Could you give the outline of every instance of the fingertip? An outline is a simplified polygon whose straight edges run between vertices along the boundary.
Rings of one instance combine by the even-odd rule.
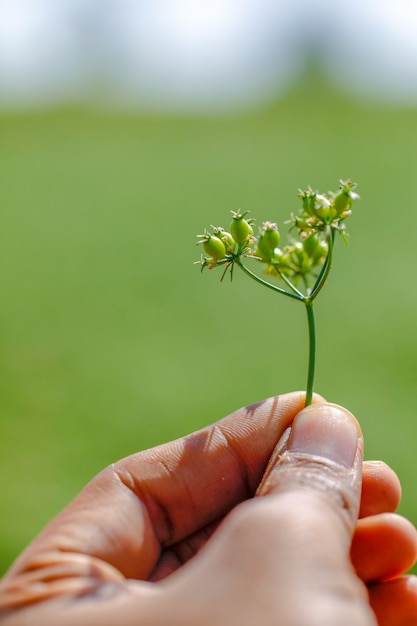
[[[347,467],[353,467],[358,449],[358,443],[362,436],[359,424],[354,416],[344,408],[338,405],[329,403],[318,403],[307,406],[299,412],[294,421],[288,444],[288,451],[320,456]]]
[[[275,395],[259,401],[247,405],[242,409],[252,414],[259,411],[264,411],[271,403],[274,404],[282,409],[294,411],[298,412],[305,408],[306,392],[303,390],[296,390],[294,391]],[[318,393],[314,392],[312,398],[311,404],[321,404],[326,403],[326,399]]]
[[[363,466],[362,495],[359,515],[361,518],[385,512],[395,512],[398,507],[401,500],[402,490],[400,481],[394,470],[384,462],[376,461],[364,461]]]
[[[417,626],[417,576],[404,576],[388,582],[371,585],[368,588],[370,604],[378,620],[378,626]]]
[[[268,398],[250,404],[236,411],[227,417],[226,420],[231,418],[235,415],[239,415],[240,420],[243,412],[250,417],[256,417],[262,420],[268,418],[275,416],[282,418],[288,422],[292,421],[295,416],[305,405],[305,392],[299,391],[295,391],[268,397]]]
[[[363,450],[361,432],[357,421],[349,411],[337,405],[321,402],[317,402],[306,407],[299,411],[293,422],[283,434],[275,449],[257,493],[262,496],[292,492],[301,495],[309,492],[326,499],[342,520],[351,534],[356,523],[359,504],[361,471]]]
[[[415,564],[417,557],[417,531],[411,522],[405,518],[394,513],[384,513],[358,520],[351,546],[351,559],[359,577],[366,582],[383,581],[397,577],[408,571]]]

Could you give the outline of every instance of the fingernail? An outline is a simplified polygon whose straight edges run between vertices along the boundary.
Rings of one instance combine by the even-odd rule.
[[[287,448],[289,451],[317,455],[331,460],[346,467],[353,467],[358,444],[358,439],[361,435],[360,428],[355,418],[348,411],[336,405],[326,404],[313,404],[301,410],[294,420]]]

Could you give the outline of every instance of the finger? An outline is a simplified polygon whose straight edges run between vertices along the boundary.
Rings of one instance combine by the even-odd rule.
[[[369,597],[372,608],[378,620],[378,626],[417,626],[417,576],[405,576],[388,582],[375,584],[369,586]]]
[[[395,512],[401,500],[401,484],[395,472],[387,465],[381,461],[366,461],[363,463],[362,492],[359,516],[361,518],[385,512]]]
[[[384,581],[396,577],[408,571],[415,564],[417,557],[417,529],[406,519],[393,513],[383,513],[378,515],[365,518],[358,521],[351,547],[351,559],[359,577],[366,582]]]
[[[340,407],[324,404],[317,404],[301,411],[294,420],[289,437],[282,438],[258,492],[258,497],[242,503],[227,516],[207,545],[195,558],[165,581],[166,588],[192,590],[194,603],[204,602],[203,593],[207,598],[207,588],[211,590],[210,597],[217,597],[217,603],[205,602],[213,623],[216,623],[216,609],[219,604],[231,610],[231,623],[240,623],[235,616],[236,605],[240,608],[245,623],[256,623],[253,612],[254,596],[257,604],[270,608],[270,623],[308,624],[375,624],[367,603],[365,587],[354,574],[349,557],[350,540],[359,507],[362,457],[362,437],[353,416]],[[200,586],[196,587],[197,571],[200,576]],[[201,589],[201,580],[207,581]]]
[[[222,420],[186,437],[140,454],[140,467],[134,456],[117,463],[118,474],[122,476],[126,473],[133,478],[134,484],[146,505],[160,542],[164,546],[173,544],[204,526],[221,517],[239,502],[253,495],[275,445],[282,433],[304,405],[305,394],[301,392],[271,398],[238,410]]]
[[[398,477],[392,469],[382,461],[364,461],[362,469],[362,490],[360,510],[360,516],[375,515],[385,512],[391,512],[395,511],[400,501],[401,487]],[[200,531],[180,542],[164,550],[150,578],[155,581],[164,578],[180,567],[197,553],[206,542],[214,529],[219,525],[217,521],[210,529],[206,527]]]
[[[181,567],[198,553],[204,546],[218,527],[221,522],[216,521],[200,530],[174,545],[169,547],[162,551],[160,557],[148,579],[149,581],[156,582],[165,578]]]
[[[161,548],[174,544],[190,534],[220,518],[239,502],[253,494],[278,438],[304,405],[305,393],[299,392],[272,398],[237,411],[222,420],[186,437],[131,456],[106,469],[93,480],[65,510],[47,527],[11,569],[10,575],[30,570],[41,562],[48,566],[49,554],[53,560],[57,553],[75,554],[80,553],[94,560],[95,572],[99,567],[100,560],[111,565],[125,576],[131,578],[146,578],[152,570],[159,557]],[[65,570],[58,575],[65,576]]]
[[[345,523],[352,534],[357,518],[360,500],[363,450],[363,438],[358,422],[346,409],[332,404],[319,403],[305,408],[300,412],[275,449],[258,491],[258,495],[277,494],[294,491],[311,493],[325,501]]]

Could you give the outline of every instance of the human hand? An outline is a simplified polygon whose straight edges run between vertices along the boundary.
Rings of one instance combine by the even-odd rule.
[[[324,404],[322,400],[302,411],[305,394],[295,392],[245,408],[204,429],[179,440],[133,455],[104,470],[55,518],[18,559],[0,584],[0,625],[85,626],[135,626],[277,625],[303,624],[373,626],[377,623],[368,603],[365,586],[355,574],[348,555],[359,506],[363,442],[356,423],[344,409]],[[352,547],[352,560],[358,574],[370,584],[370,598],[380,626],[417,625],[417,586],[414,577],[399,577],[414,561],[417,548],[416,530],[404,519],[391,513],[399,503],[400,487],[395,475],[385,464],[364,463],[361,512]],[[289,439],[287,429],[296,417]],[[270,455],[272,459],[259,488]],[[383,542],[384,552],[377,551]]]

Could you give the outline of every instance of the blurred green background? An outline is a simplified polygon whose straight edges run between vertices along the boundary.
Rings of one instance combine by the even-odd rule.
[[[399,473],[404,489],[401,511],[417,524],[417,495],[415,490],[416,436],[417,292],[415,288],[417,213],[415,203],[417,152],[417,109],[370,106],[343,98],[315,79],[304,80],[284,99],[262,110],[218,117],[166,117],[72,108],[0,116],[1,267],[0,428],[0,574],[27,543],[101,468],[125,455],[195,430],[250,402],[305,386],[307,331],[303,306],[276,296],[236,272],[235,281],[219,283],[219,271],[202,274],[192,262],[200,257],[194,236],[211,223],[228,225],[231,209],[247,209],[260,222],[268,218],[281,223],[299,206],[296,189],[310,185],[323,191],[336,188],[340,177],[356,180],[361,197],[348,224],[352,242],[348,248],[340,240],[335,251],[334,269],[316,307],[318,330],[317,392],[355,412],[366,435],[366,458],[383,458]]]

